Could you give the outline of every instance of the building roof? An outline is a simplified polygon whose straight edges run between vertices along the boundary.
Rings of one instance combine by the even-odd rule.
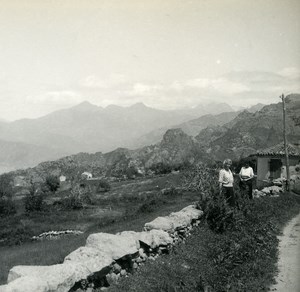
[[[284,145],[283,141],[282,143],[276,145],[262,150],[256,150],[258,151],[250,156],[284,156],[285,154]],[[292,157],[296,157],[299,156],[300,158],[300,151],[299,147],[296,146],[291,144],[288,144],[287,147],[288,151],[288,155]]]

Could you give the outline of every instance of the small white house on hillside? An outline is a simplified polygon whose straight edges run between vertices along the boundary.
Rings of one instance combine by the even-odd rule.
[[[264,186],[267,183],[279,178],[283,179],[286,178],[286,169],[285,164],[286,166],[285,156],[284,145],[285,144],[281,143],[276,145],[269,148],[262,150],[258,150],[255,154],[249,155],[256,159],[257,184],[258,187]],[[291,174],[295,170],[295,166],[299,164],[300,158],[300,152],[297,146],[288,144],[287,148],[288,150],[290,170]]]
[[[81,176],[83,179],[91,179],[93,177],[92,174],[92,173],[86,171],[82,173]]]

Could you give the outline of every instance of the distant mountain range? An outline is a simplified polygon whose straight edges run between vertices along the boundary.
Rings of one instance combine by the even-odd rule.
[[[123,107],[112,105],[104,108],[93,105],[86,101],[76,106],[55,112],[37,119],[24,119],[12,122],[0,122],[0,173],[23,168],[32,167],[43,161],[54,160],[72,154],[83,152],[94,152],[101,153],[122,147],[133,149],[142,148],[148,145],[155,145],[161,141],[168,129],[182,129],[185,135],[196,136],[202,130],[208,126],[221,126],[234,119],[240,112],[234,112],[230,106],[224,103],[199,106],[192,109],[165,111],[150,108],[141,103],[136,104],[130,107]],[[156,158],[150,158],[156,162],[161,155],[157,153]],[[255,110],[260,109],[263,105],[255,105]],[[252,106],[249,111],[255,111]]]
[[[265,106],[257,112],[243,111],[235,115],[233,119],[222,125],[212,125],[201,130],[199,134],[194,137],[189,135],[179,128],[170,129],[165,132],[161,141],[153,145],[145,146],[135,150],[130,150],[126,148],[118,148],[108,153],[97,152],[93,154],[83,153],[67,156],[57,160],[44,162],[35,167],[24,170],[19,170],[10,174],[14,176],[23,176],[28,181],[32,180],[43,181],[48,174],[64,175],[69,179],[78,178],[83,171],[90,171],[95,177],[106,176],[121,177],[130,170],[145,172],[150,169],[167,166],[175,168],[198,161],[207,161],[222,160],[226,157],[237,159],[244,157],[258,150],[280,143],[282,139],[282,103]],[[300,94],[295,94],[287,97],[286,101],[287,111],[287,136],[289,142],[299,144],[300,140]],[[218,121],[224,115],[227,119],[233,113],[224,113],[213,117],[212,121]],[[192,120],[192,124],[199,120],[205,121],[208,116]]]
[[[34,166],[38,163],[52,159],[56,159],[68,155],[81,152],[94,152],[98,151],[105,152],[110,151],[119,147],[127,147],[133,149],[154,143],[161,140],[163,132],[159,140],[150,138],[142,139],[146,134],[161,128],[167,129],[173,127],[173,125],[182,123],[201,116],[204,114],[217,114],[224,111],[232,111],[231,107],[225,103],[204,105],[189,109],[167,111],[159,110],[148,107],[141,103],[128,107],[123,107],[112,105],[105,108],[99,107],[88,102],[84,102],[73,107],[62,110],[56,111],[43,117],[35,119],[24,119],[11,122],[0,122],[0,148],[1,152],[0,173],[6,171]]]

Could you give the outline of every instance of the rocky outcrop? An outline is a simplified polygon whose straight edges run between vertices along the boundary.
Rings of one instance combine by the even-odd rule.
[[[222,160],[228,157],[232,159],[240,159],[240,157],[245,157],[259,149],[264,149],[280,143],[282,139],[283,124],[282,119],[282,102],[265,106],[260,111],[253,113],[246,111],[241,112],[237,117],[228,123],[221,126],[202,130],[196,138],[201,146],[206,148],[212,159]],[[300,124],[299,120],[300,112],[300,94],[292,94],[286,97],[286,108],[287,140],[293,144],[298,144],[300,136]]]
[[[81,290],[91,291],[95,288],[102,287],[107,287],[112,283],[125,276],[129,273],[133,273],[138,267],[148,260],[153,260],[161,254],[169,251],[172,246],[185,240],[193,226],[198,224],[203,212],[190,205],[178,212],[171,213],[169,216],[157,218],[151,222],[145,224],[144,231],[140,232],[126,231],[115,234],[101,233],[92,234],[87,238],[85,246],[79,248],[66,256],[62,264],[47,266],[16,266],[11,269],[8,276],[8,284],[0,287],[0,292],[48,292],[83,291]]]

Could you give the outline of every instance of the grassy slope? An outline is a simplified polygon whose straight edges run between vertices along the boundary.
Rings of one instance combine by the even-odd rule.
[[[36,235],[44,231],[55,230],[63,230],[69,228],[83,227],[85,231],[83,235],[62,238],[54,241],[32,242],[27,242],[14,246],[6,246],[0,247],[0,257],[1,261],[0,270],[0,284],[5,284],[9,269],[16,265],[45,265],[54,264],[62,262],[65,256],[80,246],[84,245],[88,235],[94,232],[102,232],[115,233],[121,231],[128,230],[141,231],[145,223],[150,221],[159,216],[163,216],[180,209],[193,202],[197,199],[197,194],[193,194],[189,193],[179,194],[174,197],[164,197],[160,198],[154,195],[161,189],[180,182],[178,175],[170,175],[163,177],[158,177],[150,180],[134,181],[115,184],[111,191],[97,200],[97,204],[93,208],[82,211],[57,212],[53,213],[49,212],[31,214],[30,216],[25,216],[21,214],[11,218],[1,221],[1,226],[9,226],[12,233],[15,226],[20,226],[21,220],[23,225],[29,225],[29,231],[35,233],[29,235]],[[143,212],[139,211],[139,206],[147,204],[152,195],[155,199],[156,204],[146,208]],[[103,214],[103,207],[106,211]]]
[[[188,238],[186,244],[174,248],[170,255],[161,256],[154,262],[149,262],[140,268],[134,276],[123,279],[116,285],[112,287],[110,291],[133,291],[137,292],[166,291],[204,291],[205,287],[211,286],[211,291],[267,291],[267,287],[271,284],[276,273],[277,251],[278,242],[277,236],[287,222],[300,211],[300,196],[285,194],[277,198],[262,198],[255,200],[249,207],[250,211],[239,230],[229,230],[222,234],[218,234],[209,229],[205,222],[193,230],[192,236]]]

